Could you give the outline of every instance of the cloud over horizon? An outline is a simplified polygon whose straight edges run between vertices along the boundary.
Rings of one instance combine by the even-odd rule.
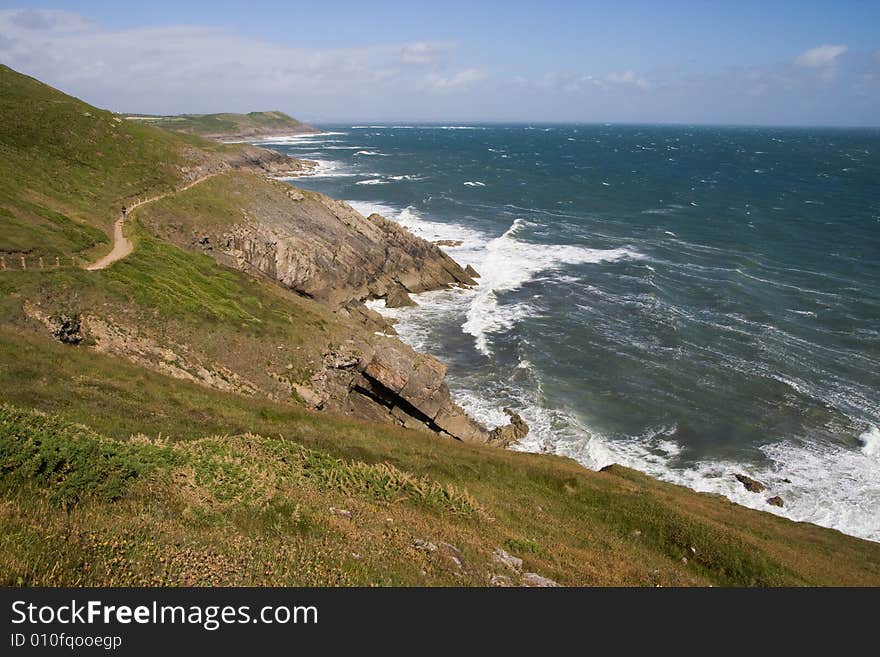
[[[825,44],[806,51],[795,59],[795,63],[801,66],[816,67],[828,66],[836,63],[840,56],[846,53],[849,48],[845,45],[835,45]]]
[[[567,59],[557,70],[523,71],[475,59],[473,52],[451,40],[416,39],[402,42],[350,44],[343,47],[310,48],[263,40],[225,28],[202,25],[159,25],[112,29],[70,10],[0,9],[0,61],[95,104],[119,111],[170,113],[281,109],[305,120],[324,122],[361,120],[588,121],[716,123],[824,123],[877,124],[880,113],[880,55],[852,51],[844,44],[820,44],[782,62],[687,73],[673,68],[642,70],[612,59],[575,64]]]

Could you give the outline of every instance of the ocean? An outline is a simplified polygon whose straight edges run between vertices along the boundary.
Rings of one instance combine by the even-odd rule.
[[[402,340],[447,362],[453,397],[477,419],[491,426],[507,420],[501,409],[512,406],[529,424],[532,432],[516,449],[565,455],[594,470],[615,462],[696,490],[722,494],[738,503],[880,542],[880,130],[592,125],[400,125],[324,125],[325,133],[269,140],[265,146],[321,163],[315,175],[293,179],[294,184],[346,200],[363,213],[378,212],[429,240],[454,240],[445,250],[462,265],[471,264],[481,275],[478,288],[417,294],[418,307],[392,310],[373,300],[371,306],[395,318]],[[750,493],[733,477],[740,472],[766,483],[765,493]],[[771,494],[784,498],[782,509],[766,503]]]

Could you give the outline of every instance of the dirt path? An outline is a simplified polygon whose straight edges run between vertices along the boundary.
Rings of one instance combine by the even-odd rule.
[[[110,252],[93,263],[86,265],[85,269],[91,271],[103,269],[129,255],[133,250],[133,244],[123,233],[124,220],[138,207],[165,198],[170,195],[185,191],[198,184],[225,171],[217,171],[198,178],[184,186],[167,193],[139,200],[127,207],[127,214],[119,216],[114,225],[113,247]]]

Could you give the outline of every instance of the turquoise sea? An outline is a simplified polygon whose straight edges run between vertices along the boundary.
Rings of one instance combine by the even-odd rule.
[[[615,461],[697,490],[719,492],[740,503],[879,541],[880,533],[880,130],[849,130],[591,125],[323,125],[324,134],[275,139],[264,145],[321,163],[316,174],[292,182],[349,201],[365,214],[377,211],[428,239],[461,241],[445,250],[463,265],[472,264],[482,276],[478,288],[419,294],[417,309],[380,310],[397,318],[401,338],[450,364],[449,383],[458,402],[489,426],[505,421],[503,406],[515,407],[532,427],[520,449],[564,454],[596,469]],[[769,485],[766,494],[748,493],[732,475],[742,471]],[[784,508],[767,505],[769,495],[781,495]]]

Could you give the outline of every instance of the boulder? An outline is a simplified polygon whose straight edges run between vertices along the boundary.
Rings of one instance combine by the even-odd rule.
[[[523,563],[522,559],[512,555],[500,548],[496,548],[493,552],[492,558],[494,563],[504,566],[513,572],[518,573],[521,571]]]
[[[409,347],[397,341],[385,341],[364,357],[359,365],[363,380],[355,380],[353,388],[387,407],[388,412],[397,423],[407,427],[442,432],[461,441],[483,443],[489,442],[490,433],[468,416],[452,399],[445,378],[447,369],[444,364],[432,356],[417,353]]]
[[[560,585],[556,582],[550,579],[535,573],[528,572],[522,575],[521,584],[526,587],[559,587]]]
[[[419,551],[428,552],[434,552],[438,550],[437,546],[433,543],[429,541],[422,539],[415,538],[412,543],[413,548]]]
[[[409,307],[417,306],[417,304],[409,295],[406,290],[401,285],[396,285],[386,294],[385,299],[386,307],[390,308]]]
[[[762,483],[744,474],[735,474],[735,478],[750,492],[759,493],[766,490],[766,486]]]
[[[497,427],[490,432],[489,439],[489,443],[504,447],[513,444],[521,440],[528,434],[529,430],[528,426],[517,413],[508,408],[503,408],[503,412],[511,418],[510,424]]]
[[[512,579],[508,575],[492,574],[489,578],[489,585],[493,587],[512,587],[513,585]]]
[[[784,507],[784,500],[779,496],[774,496],[767,499],[767,503],[773,506],[780,507]]]

